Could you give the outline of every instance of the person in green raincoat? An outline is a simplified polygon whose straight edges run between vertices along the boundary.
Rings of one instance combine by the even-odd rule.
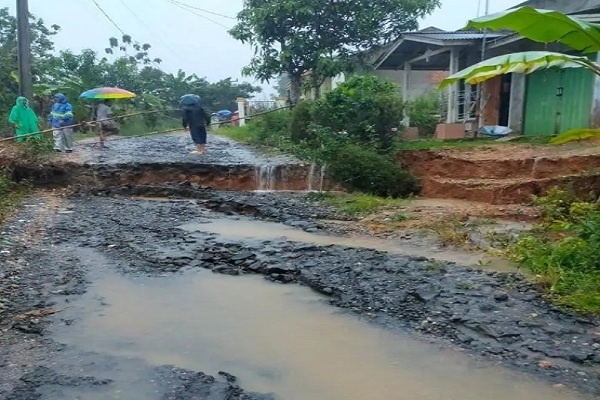
[[[21,142],[31,137],[38,139],[41,138],[41,134],[33,135],[29,135],[31,134],[39,132],[38,118],[33,109],[29,107],[29,102],[27,98],[23,97],[17,97],[16,104],[12,109],[9,116],[9,123],[15,127],[16,131],[17,142]]]

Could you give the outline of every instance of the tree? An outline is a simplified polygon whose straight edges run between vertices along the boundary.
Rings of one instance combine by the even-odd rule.
[[[253,75],[264,82],[283,74],[289,76],[292,100],[296,102],[300,96],[302,78],[308,71],[312,72],[313,87],[322,76],[333,76],[342,70],[351,68],[355,56],[378,45],[395,39],[404,31],[417,28],[417,20],[434,10],[439,4],[439,0],[339,0],[335,1],[309,0],[245,0],[243,9],[238,15],[238,24],[229,32],[236,40],[253,45],[255,54],[250,63],[244,70],[244,74]]]
[[[15,98],[18,93],[18,72],[16,22],[16,18],[11,15],[8,8],[0,8],[0,117],[1,121],[0,124],[5,125],[5,114],[7,110],[14,105]],[[61,28],[56,25],[47,26],[44,21],[33,16],[30,17],[31,35],[32,71],[34,83],[38,83],[44,80],[48,68],[48,64],[53,60],[52,53],[54,47],[51,39]]]

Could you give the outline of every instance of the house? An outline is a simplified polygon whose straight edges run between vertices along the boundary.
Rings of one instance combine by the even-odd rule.
[[[585,69],[540,70],[529,75],[511,74],[494,78],[474,88],[461,82],[450,86],[446,91],[447,105],[445,121],[441,128],[445,137],[463,137],[466,130],[475,129],[482,125],[495,125],[508,126],[515,132],[528,135],[557,133],[575,128],[600,127],[600,83],[594,74]],[[533,42],[511,32],[456,31],[448,32],[431,28],[427,30],[405,34],[381,56],[376,66],[378,70],[396,70],[403,75],[403,87],[408,94],[411,83],[415,81],[414,74],[442,70],[452,74],[485,59],[514,52],[542,50],[572,53],[572,50],[557,44],[545,44]],[[600,22],[600,0],[530,0],[515,7],[527,5],[537,8],[557,10],[593,22]]]
[[[421,70],[413,71],[408,77],[408,81],[405,83],[405,75],[403,71],[403,65],[397,66],[392,60],[388,60],[386,55],[397,46],[397,41],[388,44],[374,51],[367,62],[367,68],[354,73],[359,75],[368,74],[372,74],[382,79],[398,84],[404,99],[408,100],[432,91],[436,90],[439,83],[448,75],[445,64],[440,70]],[[341,83],[345,81],[347,74],[340,74],[334,77],[326,78],[320,89],[320,93],[323,94],[335,88]],[[434,32],[444,32],[436,27],[430,27],[417,32],[404,35],[416,35],[420,33]],[[316,94],[314,89],[307,89],[303,94],[306,99],[314,99]]]

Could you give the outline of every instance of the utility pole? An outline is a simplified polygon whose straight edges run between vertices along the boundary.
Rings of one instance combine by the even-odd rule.
[[[28,0],[16,0],[17,20],[17,51],[18,55],[19,89],[20,95],[25,97],[32,101],[33,93],[33,87],[31,67],[31,37],[29,19],[29,13]]]
[[[487,35],[488,31],[486,27],[483,33],[482,45],[481,54],[481,58],[482,62],[485,58],[485,56],[487,41]],[[485,0],[485,15],[486,17],[489,13],[489,0]]]

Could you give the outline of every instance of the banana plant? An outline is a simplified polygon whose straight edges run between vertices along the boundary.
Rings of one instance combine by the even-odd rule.
[[[531,51],[525,52],[513,53],[490,58],[458,72],[444,79],[439,85],[440,89],[461,80],[465,80],[468,84],[473,85],[481,83],[497,76],[512,73],[519,73],[528,74],[542,69],[553,68],[586,68],[592,72],[600,76],[600,65],[583,56],[573,56],[561,53],[548,52],[544,51]]]
[[[557,135],[550,140],[550,143],[554,145],[559,145],[574,141],[579,141],[595,139],[600,139],[600,129],[573,129],[568,131],[561,133]]]
[[[536,42],[545,43],[559,43],[583,53],[591,53],[600,52],[600,24],[589,23],[575,17],[569,16],[557,11],[536,9],[529,6],[524,6],[470,20],[464,29],[487,29],[495,31],[512,31],[523,37]]]

